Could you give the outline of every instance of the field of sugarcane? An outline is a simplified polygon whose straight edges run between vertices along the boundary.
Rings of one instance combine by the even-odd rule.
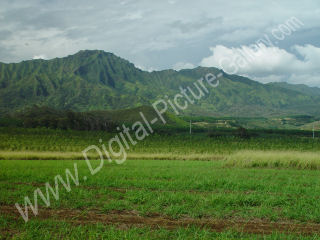
[[[81,239],[318,239],[320,235],[320,145],[320,140],[297,134],[262,133],[247,139],[231,135],[221,136],[204,133],[157,134],[151,135],[128,150],[127,160],[122,164],[106,161],[102,162],[97,154],[90,155],[89,163],[92,168],[100,170],[93,174],[81,151],[92,144],[100,145],[99,139],[108,140],[114,133],[88,131],[53,130],[41,128],[32,129],[12,128],[2,128],[0,132],[0,239],[49,239],[56,238]]]

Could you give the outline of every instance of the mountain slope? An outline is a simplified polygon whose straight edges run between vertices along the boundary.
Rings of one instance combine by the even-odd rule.
[[[268,83],[267,85],[284,88],[284,89],[288,89],[296,91],[307,95],[320,96],[320,88],[316,87],[310,87],[306,85],[302,84],[289,84],[285,82],[276,82],[272,83]]]
[[[47,107],[39,107],[35,106],[25,110],[25,111],[13,114],[4,118],[0,118],[0,126],[9,127],[26,127],[30,128],[37,127],[45,127],[55,129],[91,130],[96,130],[117,131],[117,127],[122,127],[123,124],[130,126],[137,122],[143,122],[144,120],[140,114],[143,113],[144,118],[150,120],[159,117],[151,106],[143,106],[130,109],[112,110],[81,112],[75,112],[68,110],[58,110]],[[171,113],[167,112],[162,115],[166,122],[166,127],[180,128],[188,128],[190,124]],[[162,129],[164,124],[160,121],[152,125],[156,130]]]
[[[219,70],[215,68],[207,68],[199,67],[194,69],[177,71],[171,70],[148,72],[138,69],[131,63],[111,53],[95,50],[86,50],[63,58],[57,58],[50,60],[32,60],[9,64],[0,63],[0,113],[5,113],[22,110],[33,105],[47,106],[59,109],[71,109],[75,111],[85,111],[118,109],[149,105],[166,95],[171,97],[180,92],[179,87],[193,86],[194,82],[208,73],[218,74]],[[304,90],[286,88],[272,84],[262,84],[240,76],[224,74],[218,88],[213,89],[198,102],[187,109],[184,114],[206,115],[255,116],[263,116],[293,114],[304,114],[319,115],[320,111],[316,108],[320,102],[320,96]]]

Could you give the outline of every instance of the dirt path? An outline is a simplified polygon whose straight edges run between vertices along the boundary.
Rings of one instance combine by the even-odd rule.
[[[226,230],[231,229],[241,232],[260,234],[269,234],[273,232],[291,233],[295,233],[308,235],[313,234],[320,234],[320,224],[306,223],[308,224],[300,224],[292,222],[276,222],[276,223],[265,220],[259,219],[247,221],[242,219],[225,220],[211,219],[206,218],[199,219],[189,218],[173,219],[156,214],[145,216],[141,216],[135,211],[114,211],[107,213],[102,213],[98,210],[90,210],[86,211],[67,209],[52,209],[40,208],[38,217],[32,216],[32,218],[45,219],[55,219],[68,222],[75,224],[86,224],[95,223],[112,224],[124,229],[128,228],[132,226],[139,227],[147,226],[156,229],[161,227],[168,229],[175,229],[179,227],[187,227],[192,225],[213,230],[219,232]],[[2,205],[0,208],[0,214],[13,216],[22,221],[22,219],[15,207],[10,205]]]

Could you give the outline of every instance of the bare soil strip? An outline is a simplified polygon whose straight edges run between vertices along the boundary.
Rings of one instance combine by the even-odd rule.
[[[43,208],[39,210],[39,215],[35,218],[42,219],[55,219],[68,222],[75,224],[92,224],[96,223],[111,224],[125,229],[133,226],[138,227],[150,227],[154,229],[162,228],[171,229],[175,229],[181,227],[197,226],[201,228],[212,229],[210,230],[220,232],[230,229],[241,232],[260,234],[269,234],[273,232],[292,233],[307,235],[320,234],[320,224],[308,223],[304,224],[291,222],[271,222],[266,220],[260,219],[251,220],[247,221],[242,219],[230,219],[226,220],[202,218],[200,219],[188,218],[174,219],[156,214],[145,216],[141,216],[135,211],[112,211],[108,213],[102,213],[98,210],[89,210],[85,211],[81,210],[65,209],[51,209]],[[0,205],[0,214],[3,215],[12,216],[23,221],[16,208],[10,205]],[[30,209],[30,214],[32,213]]]

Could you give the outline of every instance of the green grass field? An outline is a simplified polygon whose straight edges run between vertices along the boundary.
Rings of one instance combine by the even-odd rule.
[[[320,137],[313,139],[307,135],[303,132],[295,131],[285,131],[280,134],[276,131],[266,135],[266,130],[261,130],[258,136],[247,139],[226,135],[221,135],[218,129],[219,135],[210,137],[210,133],[196,133],[190,136],[188,133],[177,133],[173,130],[167,134],[154,134],[147,137],[146,139],[131,147],[129,153],[169,153],[186,154],[197,153],[201,154],[206,153],[217,153],[227,154],[236,152],[240,150],[285,150],[306,152],[307,151],[316,152],[320,151]],[[19,152],[23,151],[46,152],[75,152],[78,154],[87,147],[92,144],[99,145],[99,138],[105,142],[117,133],[107,133],[103,131],[84,131],[62,130],[56,130],[41,128],[32,129],[18,128],[8,128],[0,127],[0,151],[10,151]],[[308,135],[312,137],[312,132]]]
[[[320,239],[320,172],[318,171],[320,163],[320,141],[302,137],[278,137],[241,139],[232,137],[209,137],[203,134],[187,135],[154,135],[141,142],[128,152],[129,159],[121,165],[105,161],[104,166],[96,175],[91,175],[86,162],[82,160],[79,152],[89,145],[98,143],[99,138],[109,139],[112,135],[101,132],[58,131],[43,129],[1,129],[0,162],[0,239],[49,239],[56,238],[79,239],[276,239]],[[74,166],[76,162],[78,173],[78,185],[70,178],[70,192],[59,181],[59,200],[55,199],[53,193],[49,191],[50,204],[49,208],[38,194],[39,215],[35,216],[29,207],[29,220],[26,224],[15,206],[16,202],[23,208],[25,195],[34,203],[34,191],[39,188],[46,197],[46,181],[54,188],[55,176],[59,174],[66,181],[66,168],[76,177]],[[93,167],[99,166],[100,161],[91,160]]]

